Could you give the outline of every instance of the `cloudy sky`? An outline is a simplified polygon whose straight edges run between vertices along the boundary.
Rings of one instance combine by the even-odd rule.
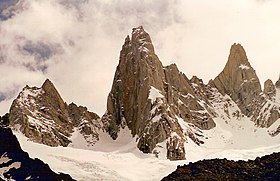
[[[87,106],[90,110],[102,115],[105,111],[107,95],[110,91],[115,69],[118,63],[119,52],[126,36],[131,33],[132,28],[142,25],[151,36],[157,54],[164,65],[176,63],[181,71],[191,78],[193,74],[203,79],[205,83],[214,78],[221,72],[227,60],[230,47],[235,42],[242,44],[246,51],[249,60],[259,76],[262,83],[269,78],[275,82],[279,78],[280,68],[280,20],[280,1],[276,0],[143,0],[24,0],[17,2],[18,0],[5,0],[0,2],[0,114],[7,112],[12,101],[26,84],[33,86],[40,86],[46,78],[50,78],[57,88],[67,103],[74,102],[78,104]]]

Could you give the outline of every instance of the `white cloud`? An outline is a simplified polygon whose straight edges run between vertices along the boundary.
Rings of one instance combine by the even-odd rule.
[[[214,77],[222,70],[226,62],[231,44],[238,42],[243,45],[247,53],[249,60],[256,70],[262,81],[270,77],[274,82],[279,76],[279,59],[278,50],[280,46],[280,38],[279,34],[280,26],[278,19],[280,13],[277,8],[280,2],[271,0],[266,3],[260,3],[254,0],[238,0],[234,1],[216,0],[156,0],[152,1],[146,0],[120,0],[116,1],[102,0],[62,0],[58,1],[52,0],[28,0],[24,11],[19,11],[18,15],[6,21],[0,22],[0,57],[4,57],[0,62],[5,62],[0,65],[0,92],[8,94],[15,97],[22,87],[26,84],[39,86],[47,76],[54,82],[64,99],[69,103],[73,101],[79,104],[87,106],[90,110],[95,111],[102,115],[105,110],[107,96],[110,91],[115,69],[118,63],[119,53],[125,37],[129,34],[132,28],[141,25],[149,32],[154,43],[157,53],[164,65],[175,63],[189,78],[194,74],[204,79],[205,82]],[[48,59],[43,61],[34,55],[22,50],[27,41],[33,45],[44,43],[54,52]],[[0,113],[4,113],[7,109],[2,101],[0,108]]]

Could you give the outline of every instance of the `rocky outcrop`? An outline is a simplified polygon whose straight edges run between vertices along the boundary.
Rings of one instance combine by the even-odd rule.
[[[272,81],[269,79],[265,81],[264,86],[264,91],[263,91],[265,95],[266,95],[270,98],[275,97],[276,93],[276,88]]]
[[[45,144],[51,146],[67,146],[71,141],[70,137],[74,130],[74,128],[78,128],[78,129],[84,137],[90,144],[94,144],[98,138],[97,130],[102,128],[99,117],[94,113],[90,112],[84,107],[79,107],[72,103],[68,106],[63,100],[51,81],[47,79],[44,83],[41,88],[27,86],[23,89],[15,100],[14,100],[10,109],[9,117],[10,125],[13,129],[17,129],[32,141]]]
[[[86,141],[87,142],[87,146],[93,146],[99,139],[99,131],[103,130],[103,127],[100,120],[99,116],[95,113],[88,111],[86,107],[80,106],[75,105],[77,104],[72,103],[70,105],[69,103],[68,109],[70,120],[72,120],[73,126],[75,128],[76,128]]]
[[[28,154],[22,150],[18,141],[15,135],[13,135],[12,130],[9,128],[0,127],[0,180],[32,180],[36,181],[43,180],[49,180],[60,181],[64,180],[71,181],[73,180],[70,175],[61,173],[58,174],[52,171],[49,166],[40,160],[36,158],[35,159],[31,159]]]
[[[251,66],[247,58],[244,48],[239,44],[234,44],[231,48],[229,57],[224,69],[213,81],[214,86],[224,95],[225,94],[229,95],[237,104],[241,110],[243,114],[247,116],[251,116],[254,112],[254,108],[253,104],[256,98],[261,92],[261,85],[258,77],[257,76],[255,70]]]
[[[119,130],[127,125],[133,136],[139,137],[138,142],[138,148],[145,153],[150,153],[156,150],[157,144],[166,141],[167,157],[172,160],[185,159],[185,154],[184,143],[189,135],[193,135],[194,140],[199,144],[200,143],[193,132],[196,129],[190,129],[191,125],[201,129],[209,129],[214,128],[215,124],[212,118],[213,115],[207,110],[212,108],[202,97],[196,97],[196,95],[194,87],[200,85],[194,85],[185,75],[180,72],[175,64],[164,67],[155,53],[150,36],[142,27],[133,28],[131,39],[128,35],[120,53],[120,59],[116,71],[112,88],[109,94],[107,102],[107,112],[102,118],[106,129],[113,139],[117,139]]]
[[[273,153],[273,154],[265,156],[261,158],[257,157],[255,160],[243,161],[235,161],[224,159],[216,159],[199,161],[195,163],[191,163],[187,165],[179,166],[176,168],[178,169],[161,180],[166,181],[177,181],[182,180],[186,181],[197,180],[215,180],[219,181],[228,180],[278,180],[280,176],[280,153]]]

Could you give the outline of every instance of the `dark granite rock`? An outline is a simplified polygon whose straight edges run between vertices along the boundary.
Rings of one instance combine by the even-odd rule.
[[[275,180],[275,181],[280,179],[280,153],[273,153],[273,154],[261,157],[261,158],[257,157],[255,160],[243,161],[235,161],[224,159],[216,159],[199,161],[197,162],[182,166],[178,166],[174,172],[162,179],[164,181],[176,181],[207,180],[214,180],[218,181],[229,180],[258,180],[262,181],[271,180]]]
[[[9,128],[0,127],[0,169],[6,169],[1,176],[0,174],[0,178],[8,180],[12,179],[17,181],[29,179],[30,180],[43,181],[41,180],[58,181],[73,181],[70,175],[61,173],[58,174],[52,171],[49,166],[40,160],[36,158],[35,159],[31,159],[28,154],[22,150],[18,141],[15,135],[13,135],[12,130]]]

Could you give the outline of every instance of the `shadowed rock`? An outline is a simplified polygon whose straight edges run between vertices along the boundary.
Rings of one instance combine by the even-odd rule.
[[[73,180],[70,175],[61,173],[58,174],[52,171],[49,166],[40,160],[36,158],[35,159],[31,159],[28,154],[22,150],[19,143],[17,139],[13,134],[10,128],[0,127],[0,169],[1,167],[0,177],[9,180],[34,180],[38,181],[42,180],[67,181],[71,181]]]
[[[215,180],[219,181],[228,180],[278,180],[280,177],[280,153],[273,153],[273,154],[265,156],[261,158],[257,157],[255,160],[243,161],[235,161],[224,159],[216,159],[199,161],[197,162],[182,166],[177,166],[178,169],[161,180],[166,181],[180,181],[185,180],[183,181],[200,180]]]

